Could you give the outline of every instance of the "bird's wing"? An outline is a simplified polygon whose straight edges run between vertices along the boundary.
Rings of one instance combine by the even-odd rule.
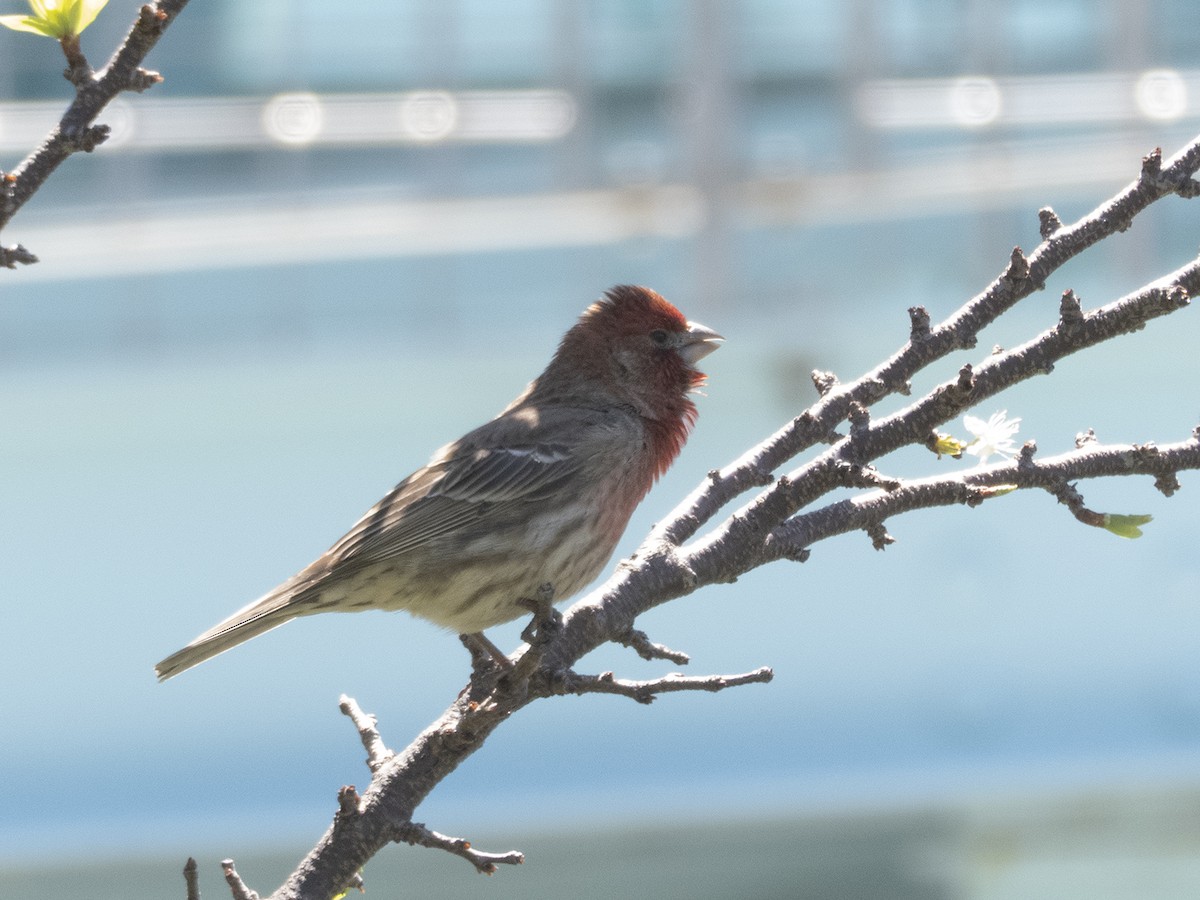
[[[457,453],[441,457],[397,486],[361,519],[326,555],[327,565],[375,562],[397,556],[440,536],[468,527],[497,505],[533,501],[558,488],[578,474],[582,464],[581,455],[565,444],[542,444],[464,448]]]

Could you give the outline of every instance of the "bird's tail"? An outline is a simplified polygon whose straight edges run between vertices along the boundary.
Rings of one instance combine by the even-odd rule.
[[[302,584],[294,579],[281,585],[199,636],[185,647],[164,659],[155,666],[156,675],[161,682],[264,632],[274,629],[302,613],[298,605],[291,602]]]

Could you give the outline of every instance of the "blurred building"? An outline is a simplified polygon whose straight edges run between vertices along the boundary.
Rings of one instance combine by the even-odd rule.
[[[987,225],[1017,208],[1026,223],[1038,206],[1110,188],[1135,175],[1137,158],[1155,145],[1182,141],[1200,116],[1200,33],[1158,24],[1188,19],[1188,1],[1005,0],[605,2],[403,0],[367,5],[265,1],[193,4],[149,60],[168,80],[145,95],[121,97],[103,116],[114,135],[93,157],[72,159],[13,222],[5,238],[34,248],[48,263],[10,280],[6,288],[79,277],[121,278],[199,269],[289,266],[587,248],[633,254],[632,274],[708,308],[753,295],[766,315],[815,295],[860,250],[844,227],[913,219],[919,239],[937,243],[962,232],[960,214],[973,215],[963,253],[990,272],[996,245]],[[12,168],[52,127],[68,95],[55,48],[46,41],[5,32],[0,55],[0,167]],[[137,3],[114,0],[85,36],[85,48],[98,64],[131,19]],[[894,254],[884,279],[860,281],[861,298],[931,277],[903,254]],[[3,313],[8,353],[28,352],[38,340],[11,304]],[[436,281],[438,294],[457,304],[487,279],[472,272]],[[259,317],[310,317],[284,301]],[[546,282],[523,291],[530,303],[556,286]],[[150,304],[138,314],[153,320],[168,314]]]

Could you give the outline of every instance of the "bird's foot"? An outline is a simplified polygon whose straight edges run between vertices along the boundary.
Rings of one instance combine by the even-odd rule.
[[[534,613],[533,618],[521,633],[521,638],[531,646],[544,644],[551,640],[560,630],[562,622],[562,614],[553,606],[554,586],[548,582],[540,586],[535,599],[522,598],[519,603]]]

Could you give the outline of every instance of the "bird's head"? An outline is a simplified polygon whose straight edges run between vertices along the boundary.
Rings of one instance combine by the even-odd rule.
[[[720,345],[724,338],[706,326],[687,320],[679,310],[657,293],[645,287],[624,285],[607,290],[605,296],[588,307],[574,327],[565,335],[547,375],[554,371],[572,382],[585,381],[581,388],[600,391],[635,407],[641,415],[653,419],[694,418],[696,412],[686,395],[704,383],[705,377],[695,365]]]

